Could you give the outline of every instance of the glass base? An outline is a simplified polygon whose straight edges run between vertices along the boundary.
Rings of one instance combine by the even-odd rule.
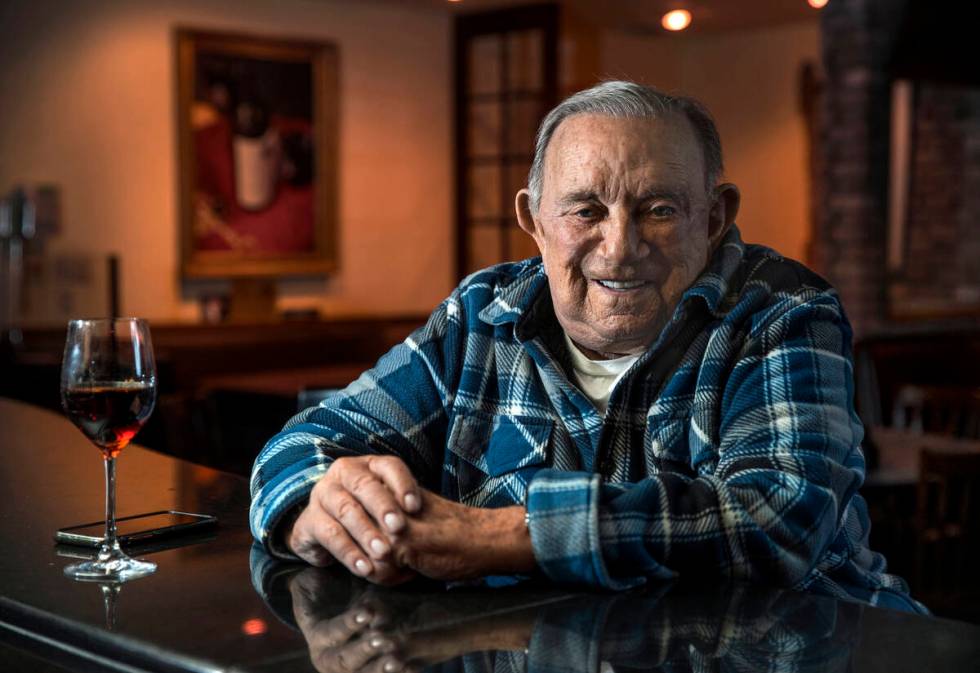
[[[81,581],[106,582],[124,582],[154,573],[157,567],[155,563],[135,559],[122,555],[103,560],[86,561],[69,565],[64,568],[64,573],[67,577]]]

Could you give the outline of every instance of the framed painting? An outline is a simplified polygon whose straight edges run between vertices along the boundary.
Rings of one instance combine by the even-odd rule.
[[[185,29],[176,30],[181,263],[184,278],[228,278],[315,275],[328,273],[336,267],[338,61],[336,48],[332,44]]]

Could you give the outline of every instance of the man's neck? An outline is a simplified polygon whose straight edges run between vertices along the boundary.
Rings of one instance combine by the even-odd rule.
[[[636,353],[623,353],[596,351],[588,348],[582,345],[570,337],[569,336],[569,341],[584,355],[591,360],[611,360],[629,356],[636,355]]]

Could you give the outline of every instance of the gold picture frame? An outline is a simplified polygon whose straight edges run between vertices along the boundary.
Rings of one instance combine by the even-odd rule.
[[[336,269],[338,78],[338,54],[335,46],[329,43],[180,28],[175,31],[181,269],[184,278],[252,278],[321,275]]]

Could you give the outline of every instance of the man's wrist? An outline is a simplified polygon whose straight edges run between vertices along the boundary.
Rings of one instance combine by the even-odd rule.
[[[481,553],[483,566],[480,575],[520,573],[532,571],[536,565],[524,508],[520,506],[481,510],[483,521],[482,529],[486,534],[480,537],[486,540],[487,548]]]

